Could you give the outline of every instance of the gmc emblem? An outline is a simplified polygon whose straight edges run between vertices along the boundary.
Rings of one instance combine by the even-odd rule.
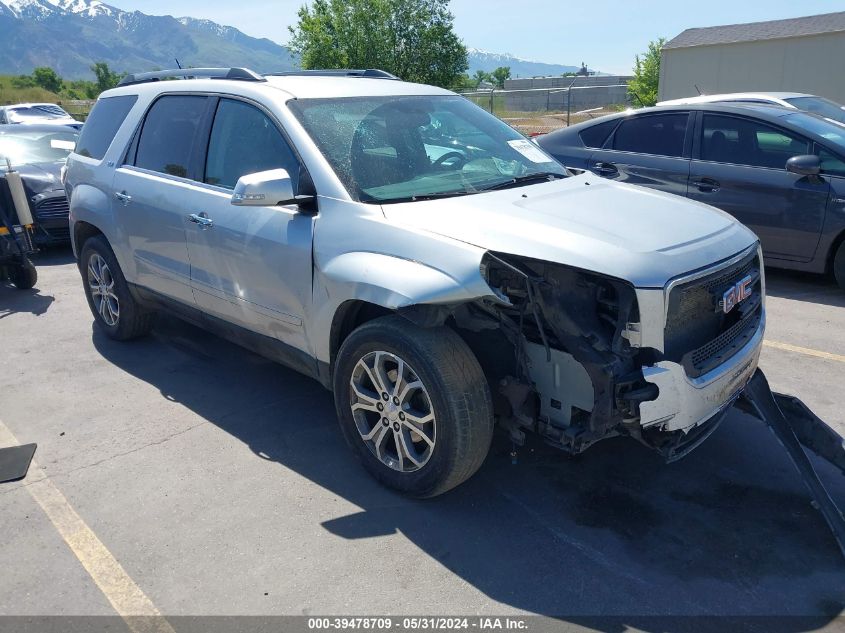
[[[740,303],[752,295],[753,291],[752,287],[754,280],[754,275],[748,275],[724,292],[720,306],[726,315],[730,312]]]

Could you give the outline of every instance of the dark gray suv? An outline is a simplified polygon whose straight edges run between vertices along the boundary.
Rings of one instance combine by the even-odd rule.
[[[738,219],[760,236],[767,265],[818,273],[833,272],[842,288],[845,284],[845,127],[807,113],[773,106],[752,104],[734,105],[709,103],[705,104],[649,108],[601,118],[543,136],[538,141],[540,146],[570,168],[589,170],[606,178],[680,195],[720,208]]]

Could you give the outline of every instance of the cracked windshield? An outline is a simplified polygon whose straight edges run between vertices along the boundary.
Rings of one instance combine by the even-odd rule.
[[[351,195],[363,202],[390,203],[470,194],[517,184],[566,177],[566,170],[537,146],[503,122],[461,97],[358,97],[338,99],[305,99],[291,102],[290,106],[320,148]]]

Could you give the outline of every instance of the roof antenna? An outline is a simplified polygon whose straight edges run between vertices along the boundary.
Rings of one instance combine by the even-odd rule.
[[[696,85],[698,84],[694,84],[694,86],[697,91],[699,96],[700,96],[703,94],[699,87]],[[177,62],[178,64],[178,61]],[[181,66],[180,67],[181,69]]]
[[[182,66],[179,61],[178,58],[175,58],[175,61],[178,69],[182,69]]]

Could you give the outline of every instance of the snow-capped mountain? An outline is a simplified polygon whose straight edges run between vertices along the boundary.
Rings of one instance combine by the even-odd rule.
[[[158,68],[173,67],[177,58],[183,66],[244,66],[260,72],[283,71],[295,68],[298,63],[287,48],[268,39],[253,38],[233,27],[190,17],[155,16],[136,11],[125,11],[98,0],[0,0],[0,74],[28,74],[37,66],[50,66],[66,79],[91,78],[90,66],[99,61],[106,61],[112,69],[123,72],[141,72]],[[513,77],[556,75],[578,70],[577,66],[550,64],[521,59],[512,55],[469,49],[469,74],[479,69],[489,72],[500,66],[510,66]],[[288,36],[284,28],[280,28],[279,38]]]
[[[469,75],[473,75],[478,69],[487,72],[491,72],[499,67],[511,67],[511,77],[557,76],[569,72],[577,72],[581,66],[574,66],[546,63],[523,59],[507,53],[496,53],[474,48],[468,48]]]
[[[60,14],[72,14],[93,17],[100,15],[112,15],[119,10],[104,4],[99,0],[0,0],[0,14],[4,14],[4,10],[15,17],[25,19],[44,19]]]
[[[260,72],[291,70],[297,65],[288,49],[269,40],[250,37],[235,28],[205,20],[148,15],[138,11],[124,11],[98,0],[0,0],[0,74],[30,73],[36,66],[51,66],[66,78],[91,78],[90,66],[97,61],[106,61],[115,71],[138,72],[175,65],[176,58],[184,66],[245,66]]]

